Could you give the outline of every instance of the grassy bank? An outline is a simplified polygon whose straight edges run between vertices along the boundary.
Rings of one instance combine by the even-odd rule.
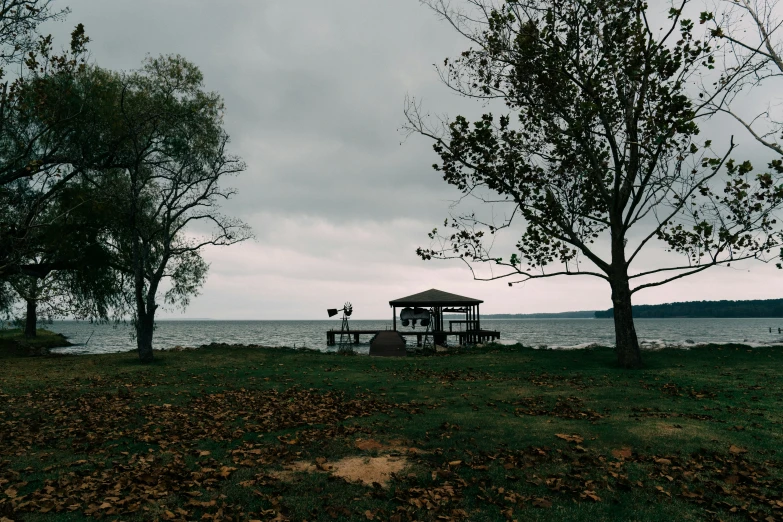
[[[47,355],[52,348],[65,347],[73,345],[61,334],[56,333],[43,329],[36,330],[36,337],[26,338],[21,329],[2,329],[0,332],[0,359],[11,357],[30,356]]]
[[[0,374],[0,516],[13,520],[82,520],[95,517],[113,520],[452,520],[783,520],[783,349],[728,346],[644,353],[647,367],[639,372],[616,369],[612,350],[548,351],[500,347],[469,354],[398,359],[342,356],[282,350],[216,346],[193,351],[159,353],[153,366],[139,366],[133,354],[3,359]]]

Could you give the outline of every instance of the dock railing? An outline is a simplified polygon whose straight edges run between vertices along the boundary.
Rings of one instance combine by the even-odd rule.
[[[478,330],[478,320],[449,320],[449,331],[453,333],[453,324],[460,324],[460,331],[462,331],[462,324],[465,324],[466,326],[465,330]]]

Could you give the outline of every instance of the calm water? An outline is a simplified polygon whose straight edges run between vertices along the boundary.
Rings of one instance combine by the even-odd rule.
[[[154,348],[169,349],[177,346],[196,347],[209,343],[250,344],[273,346],[306,347],[325,351],[335,349],[326,345],[326,331],[331,328],[339,329],[340,321],[160,321],[155,332]],[[637,333],[644,348],[652,349],[670,346],[685,347],[703,343],[742,343],[754,346],[783,343],[783,334],[778,334],[778,328],[783,328],[783,319],[636,319]],[[511,344],[519,342],[527,346],[572,349],[584,348],[594,344],[609,346],[614,344],[613,321],[604,319],[510,319],[506,320],[482,320],[482,328],[501,331],[501,342]],[[66,335],[75,346],[58,350],[63,353],[103,353],[125,351],[135,348],[131,326],[94,325],[87,322],[63,321],[45,327]],[[375,321],[351,320],[351,328],[357,330],[391,328],[391,321]],[[362,336],[363,344],[357,347],[357,352],[366,353],[369,348],[369,336]]]

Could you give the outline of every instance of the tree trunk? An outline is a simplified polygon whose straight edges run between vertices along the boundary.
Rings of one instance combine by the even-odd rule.
[[[619,365],[624,368],[638,368],[642,367],[641,354],[632,315],[632,305],[630,288],[627,276],[615,278],[611,280],[614,323],[616,338],[616,351]]]
[[[24,336],[29,338],[36,337],[37,323],[37,301],[33,299],[26,299],[27,309],[26,321],[25,322]]]
[[[139,357],[142,363],[151,363],[154,359],[152,344],[154,325],[154,312],[140,315],[136,318],[136,327],[137,345]]]

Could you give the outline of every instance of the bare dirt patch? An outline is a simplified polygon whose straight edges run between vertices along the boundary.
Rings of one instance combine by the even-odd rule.
[[[392,474],[402,471],[407,465],[407,459],[404,457],[378,456],[380,457],[348,457],[335,462],[331,466],[331,471],[334,475],[353,482],[360,482],[366,485],[371,485],[376,482],[385,488]]]
[[[370,486],[377,483],[386,488],[392,474],[402,472],[408,465],[408,459],[403,456],[382,455],[377,457],[354,456],[345,458],[332,462],[328,462],[322,458],[317,459],[316,463],[301,461],[295,462],[287,466],[285,470],[273,473],[274,477],[284,481],[289,481],[294,479],[296,473],[310,473],[325,472],[352,482],[358,482]]]

